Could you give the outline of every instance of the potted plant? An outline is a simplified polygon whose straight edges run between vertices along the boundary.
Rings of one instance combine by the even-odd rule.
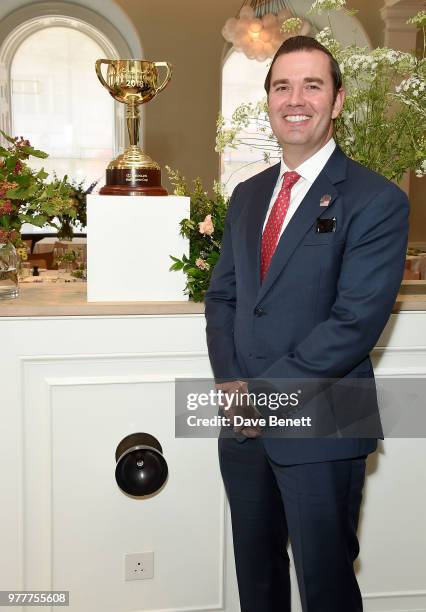
[[[47,224],[54,226],[59,230],[61,226],[57,219],[66,216],[73,220],[77,218],[77,207],[73,195],[74,191],[66,176],[61,180],[57,180],[51,183],[47,182],[48,174],[43,169],[36,171],[30,168],[27,161],[30,156],[46,158],[47,154],[32,147],[29,141],[21,137],[13,137],[0,130],[3,139],[7,142],[6,146],[0,146],[0,297],[17,297],[17,277],[18,257],[26,258],[26,247],[21,237],[20,230],[25,222],[41,227]]]

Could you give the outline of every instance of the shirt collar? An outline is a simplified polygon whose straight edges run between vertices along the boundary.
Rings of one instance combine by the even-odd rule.
[[[313,155],[302,163],[298,167],[294,169],[301,177],[310,183],[314,182],[333,152],[336,146],[333,136],[324,146]],[[284,173],[290,171],[290,170],[281,157],[280,180],[282,179]]]

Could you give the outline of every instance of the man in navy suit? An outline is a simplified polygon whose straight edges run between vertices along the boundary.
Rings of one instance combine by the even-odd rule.
[[[218,388],[227,393],[255,389],[257,381],[296,379],[336,380],[340,383],[375,382],[369,352],[373,349],[391,313],[403,274],[407,241],[409,204],[406,196],[395,184],[348,158],[333,140],[333,120],[341,113],[345,96],[339,66],[331,54],[313,38],[298,36],[286,40],[275,55],[265,82],[271,126],[283,150],[282,162],[239,184],[231,196],[220,256],[205,298],[209,356]],[[219,462],[231,510],[235,561],[242,612],[290,612],[289,560],[285,546],[291,542],[303,612],[362,612],[362,599],[352,564],[359,553],[357,530],[367,455],[375,450],[382,433],[376,403],[370,401],[365,435],[357,435],[351,423],[345,431],[345,391],[333,393],[339,384],[327,388],[324,395],[337,399],[329,412],[336,426],[335,435],[305,437],[265,436],[256,424],[235,427],[236,434],[219,437]],[[317,413],[318,432],[326,412]],[[360,422],[365,402],[360,394]],[[238,412],[230,410],[231,424]]]

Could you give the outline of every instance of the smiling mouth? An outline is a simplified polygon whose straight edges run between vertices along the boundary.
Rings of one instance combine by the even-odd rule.
[[[288,115],[283,118],[288,122],[293,123],[301,123],[306,121],[310,119],[310,116],[302,115]]]

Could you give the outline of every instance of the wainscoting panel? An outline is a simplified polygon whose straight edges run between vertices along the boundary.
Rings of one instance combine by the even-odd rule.
[[[13,318],[0,318],[1,393],[0,398],[0,445],[2,500],[0,507],[0,589],[63,589],[71,591],[70,612],[240,612],[233,554],[231,520],[219,470],[216,439],[176,439],[174,435],[174,377],[211,376],[205,343],[203,315]],[[368,459],[368,477],[364,492],[359,531],[361,550],[356,567],[366,612],[426,612],[426,530],[424,525],[426,444],[424,439],[388,439]],[[119,490],[114,478],[116,446],[124,436],[142,430],[158,437],[169,467],[169,478],[160,492],[145,499],[131,498]],[[376,377],[426,376],[426,312],[403,312],[392,316],[372,355]],[[124,581],[124,553],[154,551],[154,579],[128,582]],[[291,566],[293,612],[301,612],[296,579]]]
[[[24,551],[26,588],[39,588],[39,584],[49,584],[49,588],[71,590],[71,611],[119,610],[184,611],[225,610],[225,579],[226,514],[225,498],[218,467],[216,440],[174,439],[174,375],[196,375],[207,363],[205,355],[150,355],[108,357],[108,363],[95,355],[91,358],[37,357],[23,360],[25,434]],[[128,434],[140,431],[149,432],[160,440],[169,468],[168,479],[161,492],[146,499],[135,499],[121,492],[114,479],[116,445]],[[154,551],[154,580],[124,582],[124,553]],[[105,369],[116,373],[107,375]]]

